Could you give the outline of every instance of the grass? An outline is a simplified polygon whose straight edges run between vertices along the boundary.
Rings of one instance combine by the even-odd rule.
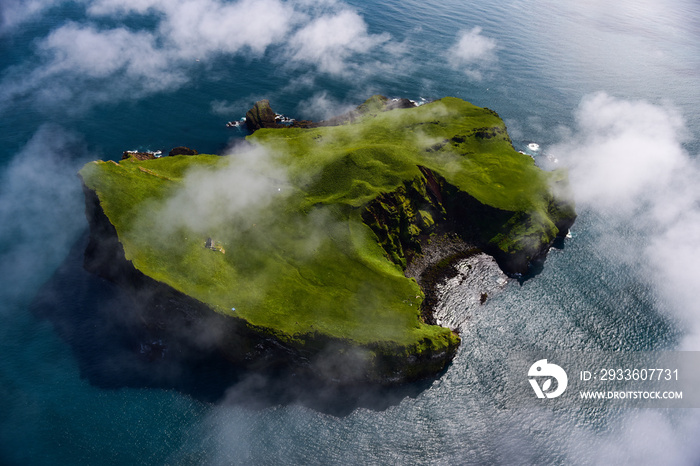
[[[255,325],[266,328],[284,340],[301,343],[318,333],[362,344],[387,343],[403,346],[409,352],[452,347],[459,338],[447,329],[422,323],[419,315],[423,294],[414,280],[406,278],[400,268],[388,258],[371,229],[361,221],[362,208],[383,193],[394,192],[406,182],[421,176],[419,164],[441,175],[446,181],[485,204],[507,211],[528,213],[528,225],[513,224],[513,235],[494,239],[506,247],[517,247],[518,235],[550,229],[548,173],[538,170],[531,158],[513,150],[502,121],[495,113],[452,97],[416,108],[381,112],[369,104],[364,115],[352,124],[311,129],[291,128],[258,130],[247,140],[268,150],[276,167],[283,167],[289,189],[247,216],[226,217],[204,232],[195,227],[163,228],[162,206],[185,188],[188,171],[195,169],[215,175],[237,159],[210,155],[168,157],[156,160],[88,163],[80,172],[86,186],[96,191],[106,214],[115,227],[128,257],[140,271],[213,307],[218,312],[235,315]],[[225,249],[225,254],[203,247],[209,236]]]

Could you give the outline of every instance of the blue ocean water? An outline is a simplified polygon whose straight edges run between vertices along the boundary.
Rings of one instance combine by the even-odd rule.
[[[123,2],[133,9],[119,10],[112,1],[44,1],[27,5],[17,1],[3,2],[0,40],[0,196],[0,464],[459,463],[577,463],[698,464],[700,419],[694,410],[563,410],[503,407],[492,367],[510,352],[527,349],[636,351],[698,348],[698,306],[691,291],[698,286],[699,200],[693,184],[700,131],[700,6],[689,0],[564,4],[550,1],[464,2],[399,1],[363,2],[192,2],[201,8],[219,9],[214,21],[155,2]],[[496,110],[506,122],[516,148],[524,150],[531,141],[541,145],[536,157],[544,166],[556,159],[575,173],[600,176],[601,185],[578,184],[579,218],[563,248],[552,250],[541,273],[524,283],[510,282],[505,291],[471,313],[458,356],[443,376],[406,392],[378,394],[379,399],[339,414],[316,408],[301,401],[261,402],[244,389],[248,379],[229,388],[225,402],[211,403],[179,390],[95,384],[95,375],[125,363],[118,355],[102,360],[100,346],[114,337],[95,315],[129,306],[110,285],[80,270],[87,223],[77,170],[90,159],[119,159],[124,149],[165,150],[182,145],[217,154],[244,135],[224,123],[241,117],[257,98],[269,98],[276,111],[300,118],[323,118],[359,103],[373,93],[421,100],[453,95]],[[236,18],[263,19],[255,34],[280,33],[275,39],[256,38]],[[592,115],[584,104],[602,91],[607,96]],[[294,35],[308,26],[311,33],[300,46]],[[631,154],[622,168],[614,155]],[[323,18],[342,17],[324,29]],[[598,160],[593,170],[581,157]]]

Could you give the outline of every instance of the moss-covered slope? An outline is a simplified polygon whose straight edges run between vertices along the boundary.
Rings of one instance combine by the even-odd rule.
[[[424,323],[421,317],[422,292],[414,280],[406,278],[402,271],[411,255],[419,252],[420,237],[431,233],[437,224],[448,224],[468,241],[494,255],[505,270],[522,273],[531,259],[543,253],[557,234],[565,233],[575,217],[571,203],[553,197],[553,183],[565,184],[565,174],[540,171],[531,158],[513,149],[501,119],[493,112],[452,97],[415,108],[382,111],[382,105],[365,104],[365,111],[350,123],[329,127],[260,129],[247,139],[255,147],[264,147],[263,155],[218,157],[213,155],[179,156],[154,160],[89,163],[79,172],[88,191],[95,193],[104,215],[113,226],[126,258],[140,273],[254,329],[293,349],[320,349],[327,342],[341,343],[338,353],[361,347],[368,373],[402,381],[440,370],[454,354],[459,338],[451,330]],[[229,185],[252,183],[246,190],[198,200],[196,186],[208,189],[206,179],[225,191]],[[235,174],[239,165],[250,172],[253,179],[221,178],[221,174]],[[182,199],[182,218],[173,223],[173,200]],[[221,217],[215,221],[187,222],[202,212]],[[245,208],[230,208],[245,199]],[[193,186],[192,178],[205,181]]]

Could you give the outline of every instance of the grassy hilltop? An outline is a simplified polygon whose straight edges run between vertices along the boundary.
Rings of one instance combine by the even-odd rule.
[[[238,318],[292,346],[302,347],[321,335],[363,347],[385,347],[400,354],[453,353],[460,338],[448,329],[424,323],[421,317],[422,291],[415,281],[404,276],[405,261],[420,251],[420,244],[440,225],[452,224],[455,231],[489,252],[507,269],[513,256],[526,261],[539,254],[574,217],[573,207],[554,198],[551,185],[565,181],[565,175],[540,171],[529,156],[514,151],[501,119],[494,112],[451,97],[415,108],[382,111],[383,100],[375,97],[361,106],[362,113],[354,121],[336,127],[260,129],[247,139],[253,146],[245,156],[185,155],[151,160],[89,163],[79,172],[87,189],[94,191],[106,216],[115,228],[127,259],[142,273],[208,305],[217,312]],[[199,192],[221,189],[223,195],[203,198],[207,205],[197,206]],[[220,174],[235,174],[238,166],[250,176],[227,179]],[[221,218],[190,221],[203,213]],[[211,248],[204,247],[211,237]]]

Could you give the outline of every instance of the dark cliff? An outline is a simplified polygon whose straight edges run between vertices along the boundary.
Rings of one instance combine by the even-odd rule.
[[[249,131],[253,132],[261,128],[278,128],[281,126],[276,121],[276,114],[271,108],[268,100],[264,99],[255,103],[255,104],[246,114],[246,125]]]
[[[441,176],[424,167],[420,167],[423,176],[406,183],[396,191],[384,194],[373,201],[364,209],[362,217],[364,222],[372,228],[390,259],[405,269],[413,256],[421,253],[421,242],[436,232],[458,235],[464,243],[493,256],[506,274],[526,274],[532,261],[544,259],[556,237],[565,237],[576,218],[573,202],[551,197],[549,211],[556,228],[543,238],[540,232],[533,233],[531,240],[522,242],[515,248],[504,250],[493,240],[501,235],[509,235],[512,224],[517,223],[527,227],[532,221],[532,215],[525,212],[514,213],[483,204],[473,197],[450,184]]]

